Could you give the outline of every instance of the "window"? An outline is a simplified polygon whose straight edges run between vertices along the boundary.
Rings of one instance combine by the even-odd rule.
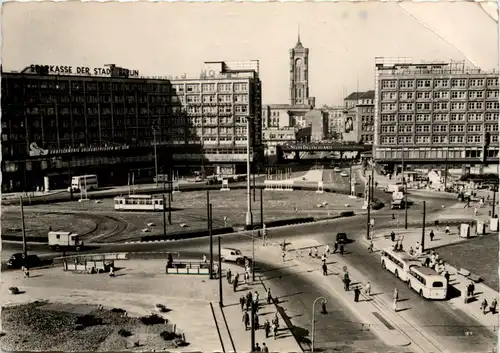
[[[385,125],[387,126],[382,126],[382,132],[385,133],[394,133],[395,131],[395,126],[393,125]]]
[[[381,139],[381,143],[384,144],[395,144],[395,137],[393,136],[382,136]]]
[[[414,92],[400,92],[399,95],[399,99],[402,100],[412,100],[414,97]]]
[[[248,91],[248,84],[246,83],[236,83],[235,82],[234,87],[235,92],[244,92]]]
[[[188,95],[186,98],[186,102],[189,103],[199,103],[200,101],[200,96],[198,95]]]
[[[202,91],[205,92],[214,92],[215,90],[215,83],[205,83],[203,84],[202,85]]]
[[[494,87],[498,86],[499,79],[497,78],[490,78],[492,79],[487,79],[487,81],[486,82],[488,87]]]
[[[467,138],[467,143],[480,143],[481,141],[481,136],[479,135],[468,135]]]
[[[413,143],[413,141],[412,136],[398,136],[398,144],[408,144]]]
[[[449,91],[435,91],[434,94],[434,99],[448,99],[449,97]],[[429,93],[427,92],[420,92],[423,93]]]
[[[430,120],[430,114],[417,114],[416,117],[416,121],[419,122],[430,122],[431,118]]]
[[[400,88],[414,88],[415,86],[415,81],[413,80],[401,80],[400,83]]]
[[[496,124],[486,124],[485,127],[485,131],[492,132],[497,132],[499,130],[499,126]]]
[[[468,105],[468,109],[471,110],[478,110],[483,109],[483,102],[469,102]],[[492,103],[494,102],[490,102],[488,103]]]
[[[413,120],[413,115],[411,114],[399,114],[398,117],[399,122],[412,122]]]
[[[433,125],[433,132],[446,132],[447,130],[447,125]]]
[[[434,80],[434,87],[437,88],[445,88],[449,87],[449,80],[445,79],[437,79],[439,80]]]
[[[442,121],[448,121],[448,115],[446,114],[434,114],[433,117],[433,121],[437,122]]]
[[[465,114],[461,113],[453,113],[455,114],[451,114],[451,119],[449,120],[454,121],[465,121]]]
[[[409,111],[413,110],[413,103],[400,103],[399,106],[399,110],[405,111]]]
[[[448,110],[448,103],[446,102],[436,102],[438,103],[433,103],[433,109],[436,110]]]
[[[399,133],[412,133],[413,131],[413,125],[399,125],[398,130]]]
[[[466,80],[464,79],[452,79],[451,82],[451,87],[466,87]]]
[[[392,103],[385,103],[383,104],[382,105],[382,109],[383,113],[385,111],[395,111],[396,109],[396,104]]]
[[[469,87],[483,87],[484,85],[484,79],[470,79],[469,82]]]
[[[469,99],[480,99],[484,98],[484,91],[469,91]]]
[[[476,124],[472,124],[467,126],[467,131],[470,132],[481,132],[482,130],[482,125]]]
[[[452,91],[451,99],[465,99],[466,97],[466,92],[464,91]]]
[[[417,88],[430,88],[431,86],[431,81],[429,80],[417,80]]]
[[[452,102],[451,105],[451,110],[465,110],[466,106],[464,102]]]
[[[488,91],[487,91],[486,95],[488,99],[494,98],[498,98],[499,96],[499,91],[494,91],[490,90]]]
[[[483,114],[481,113],[468,113],[468,121],[482,121],[483,119]]]
[[[450,132],[464,132],[464,125],[450,125]]]
[[[500,106],[499,102],[486,102],[486,108],[489,110],[493,109],[494,110],[499,110]]]
[[[430,103],[417,103],[416,106],[417,110],[430,110]]]
[[[394,80],[382,80],[382,87],[383,89],[392,88],[396,88],[396,81]]]
[[[186,91],[190,93],[200,92],[200,85],[198,84],[189,84],[187,85],[186,86]]]
[[[382,100],[395,100],[396,98],[396,93],[394,92],[383,92],[382,96]]]
[[[433,141],[431,142],[436,143],[446,143],[447,139],[446,140],[446,136],[434,135],[433,137]]]
[[[493,121],[498,120],[499,114],[500,113],[486,113],[486,119],[484,120],[489,121]]]
[[[430,142],[430,137],[428,136],[416,136],[416,143],[419,144],[426,144]]]
[[[394,115],[383,114],[382,117],[382,123],[384,123],[395,122],[396,120],[396,116]]]

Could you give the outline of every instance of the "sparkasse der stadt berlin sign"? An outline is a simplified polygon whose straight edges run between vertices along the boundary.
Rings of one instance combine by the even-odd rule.
[[[133,70],[125,69],[117,67],[93,67],[80,66],[54,65],[30,65],[29,72],[34,74],[39,72],[44,71],[50,75],[80,75],[103,76],[110,76],[113,71],[119,75],[126,75],[130,77],[139,77],[139,70]]]

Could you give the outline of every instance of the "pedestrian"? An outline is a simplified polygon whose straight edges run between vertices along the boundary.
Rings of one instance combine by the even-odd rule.
[[[486,299],[487,298],[483,299],[482,303],[481,304],[481,308],[483,312],[483,314],[486,314],[487,313],[488,303]]]
[[[284,249],[282,252],[282,259],[284,263],[285,261],[286,253]]]
[[[327,267],[326,263],[323,263],[322,267],[323,271],[323,275],[326,276],[327,276]]]
[[[266,319],[265,323],[264,321],[264,327],[266,338],[266,340],[269,336],[271,328],[271,324],[270,324],[269,320]]]
[[[275,315],[272,320],[272,324],[276,326],[277,327],[279,327],[279,322],[278,313],[275,313]]]
[[[367,296],[371,296],[371,286],[370,282],[366,282],[368,283],[365,286],[365,293]]]
[[[417,241],[415,249],[418,256],[419,253],[420,255],[420,243],[418,242]]]
[[[259,317],[256,313],[254,316],[254,326],[255,330],[258,330],[260,328],[259,321]]]
[[[396,313],[397,311],[397,300],[395,297],[393,300],[393,309]]]
[[[471,280],[470,284],[471,296],[474,296],[475,290],[475,286],[473,282]]]
[[[399,298],[398,290],[399,289],[395,288],[393,294],[393,299],[397,302]]]
[[[236,276],[233,282],[233,291],[235,292],[237,291],[238,281]]]
[[[390,238],[391,236],[391,241],[394,242],[395,240],[395,235],[394,231],[391,231]]]
[[[325,248],[325,254],[327,257],[330,253],[330,248],[328,243]]]
[[[373,252],[373,242],[370,238],[369,247],[368,245],[368,250],[369,252]]]
[[[257,291],[255,291],[253,297],[254,304],[255,302],[258,306],[259,299],[259,295]]]
[[[243,310],[244,312],[245,306],[246,301],[244,296],[241,296],[239,300],[242,312]]]
[[[267,347],[265,342],[263,343],[262,344],[262,352],[267,353],[269,353],[269,348]],[[267,336],[266,337],[267,339]]]
[[[345,291],[349,291],[349,288],[351,280],[347,277],[348,278],[344,278],[344,287]]]
[[[336,240],[334,244],[334,249],[333,253],[336,253],[338,250],[338,243]]]
[[[324,265],[326,262],[326,256],[327,255],[323,254],[321,259]]]
[[[250,324],[250,319],[248,314],[249,313],[245,311],[243,314],[243,316],[242,320],[245,326],[245,330],[248,330],[249,322]]]
[[[360,287],[356,287],[354,290],[354,300],[355,302],[359,302],[359,297],[361,292],[359,288]]]
[[[493,315],[494,314],[496,313],[497,305],[497,300],[498,299],[494,298],[491,303],[490,306],[490,311]]]
[[[309,257],[312,257],[312,248],[309,248],[309,253],[308,251]]]
[[[430,240],[433,241],[434,237],[434,233],[432,229],[430,232]]]
[[[344,246],[345,245],[341,244],[340,245],[339,251],[342,256],[343,256],[344,252]]]
[[[227,279],[229,284],[231,284],[232,278],[232,274],[231,269],[228,269],[227,274]]]
[[[413,248],[411,246],[409,250],[409,255],[414,256],[415,252]]]
[[[206,264],[207,262],[207,258],[205,254],[203,254],[202,261],[203,259],[203,264]]]
[[[278,331],[278,325],[274,324],[273,327],[273,331],[274,339],[276,339]]]
[[[261,352],[261,348],[258,343],[256,343],[255,350],[255,352]]]
[[[271,290],[269,287],[267,290],[267,303],[270,304],[271,304],[272,301],[272,297]]]

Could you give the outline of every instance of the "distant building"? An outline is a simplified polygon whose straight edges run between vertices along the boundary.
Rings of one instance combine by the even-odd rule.
[[[202,78],[155,79],[141,78],[136,71],[116,67],[91,69],[82,67],[33,65],[20,73],[2,73],[1,87],[2,125],[2,191],[32,190],[44,184],[44,177],[50,177],[52,188],[66,187],[71,175],[98,174],[100,185],[126,184],[129,172],[133,170],[145,170],[152,181],[156,154],[160,173],[172,167],[181,170],[206,168],[236,173],[245,171],[247,148],[247,119],[250,118],[252,152],[255,162],[263,161],[263,150],[261,136],[261,86],[257,61],[245,62],[205,62],[205,74]]]
[[[294,143],[296,140],[296,129],[291,127],[280,128],[274,127],[270,127],[265,129],[263,133],[263,142],[266,147],[265,150],[265,156],[268,158],[276,155],[276,146],[285,144],[290,143]]]
[[[270,133],[276,129],[285,130],[288,128],[304,128],[307,126],[305,117],[307,112],[315,108],[315,98],[309,96],[309,49],[304,47],[301,42],[299,34],[295,47],[289,50],[290,61],[289,104],[277,104],[263,105],[262,109],[263,127],[262,133],[270,137]],[[266,151],[266,155],[270,155],[275,146],[264,146],[272,150]],[[267,130],[272,131],[267,134]]]
[[[326,139],[328,134],[328,114],[320,110],[311,110],[306,113],[305,117],[306,127],[310,127],[311,130],[310,135],[310,141],[315,142],[322,141]]]
[[[354,92],[352,93],[344,99],[344,119],[343,140],[351,142],[370,144],[374,143],[373,142],[374,110],[374,90],[364,92]]]
[[[374,158],[379,161],[390,163],[398,163],[403,158],[410,163],[442,163],[446,159],[451,163],[498,163],[499,151],[498,133],[499,123],[499,72],[486,72],[476,68],[472,69],[466,68],[464,63],[414,63],[408,59],[397,60],[377,58],[375,63],[376,69],[374,143]]]
[[[343,125],[344,119],[344,106],[326,106],[326,105],[319,108],[327,115],[328,123],[328,132],[327,139],[333,139],[342,140]]]

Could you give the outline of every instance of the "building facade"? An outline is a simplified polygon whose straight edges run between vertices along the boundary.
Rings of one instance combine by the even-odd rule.
[[[373,155],[376,160],[386,162],[401,161],[402,157],[410,163],[442,162],[446,159],[451,162],[464,163],[498,163],[498,150],[499,82],[498,73],[481,71],[480,69],[467,69],[463,63],[429,63],[415,64],[408,60],[394,60],[378,58],[376,62],[374,145]]]
[[[296,129],[292,127],[279,128],[277,127],[270,127],[265,129],[263,133],[263,142],[266,147],[265,150],[265,155],[268,161],[268,162],[272,162],[276,154],[276,146],[290,143],[294,143],[296,140]]]
[[[344,106],[325,106],[327,105],[321,107],[321,110],[327,115],[328,125],[328,133],[327,138],[334,140],[342,140],[342,136],[344,123]]]
[[[350,142],[369,144],[373,144],[374,116],[374,96],[375,92],[372,90],[365,92],[354,92],[347,96],[344,101],[344,126],[343,141]]]
[[[61,187],[68,183],[70,175],[98,173],[100,185],[126,183],[131,170],[148,169],[154,171],[155,164],[159,165],[159,171],[174,167],[178,169],[203,167],[217,169],[223,166],[236,172],[245,168],[247,145],[247,119],[250,119],[250,132],[253,157],[257,162],[263,159],[261,132],[261,84],[258,74],[258,62],[234,63],[210,62],[205,64],[204,78],[169,80],[117,77],[100,77],[49,73],[44,70],[36,72],[2,73],[2,187],[4,191],[19,190],[31,190],[43,184],[43,178],[48,175],[53,181],[51,187]]]
[[[326,139],[328,135],[328,114],[321,110],[315,109],[306,113],[305,118],[306,126],[311,128],[309,141],[316,142],[322,141]]]

